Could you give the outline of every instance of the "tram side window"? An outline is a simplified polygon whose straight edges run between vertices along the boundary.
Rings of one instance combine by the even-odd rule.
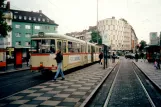
[[[85,46],[83,45],[81,45],[81,52],[84,53],[85,51]]]
[[[66,42],[64,40],[63,45],[63,53],[66,53]]]
[[[56,51],[55,46],[55,40],[52,39],[51,42],[50,49],[51,53],[55,53],[55,49]]]
[[[57,49],[62,50],[61,47],[62,43],[61,45],[61,41],[57,41]]]
[[[78,43],[72,42],[68,42],[68,52],[73,53],[79,53],[81,49],[80,44]]]

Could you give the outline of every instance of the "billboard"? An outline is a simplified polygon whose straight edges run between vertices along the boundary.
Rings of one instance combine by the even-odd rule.
[[[104,33],[102,37],[102,44],[109,46],[108,45],[108,37],[107,33]]]
[[[150,44],[152,45],[159,45],[158,42],[159,44],[159,40],[158,37],[157,32],[151,32],[150,35]]]

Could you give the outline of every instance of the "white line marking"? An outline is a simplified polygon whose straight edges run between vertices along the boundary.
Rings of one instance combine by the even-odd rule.
[[[116,81],[116,79],[120,70],[121,62],[120,65],[118,69],[117,73],[112,84],[108,95],[105,102],[103,107],[107,107],[108,104],[112,93],[112,91],[114,87],[114,85]]]
[[[133,66],[132,67],[134,72],[142,87],[146,95],[147,96],[150,103],[152,107],[156,107],[151,98],[144,86],[136,72]]]

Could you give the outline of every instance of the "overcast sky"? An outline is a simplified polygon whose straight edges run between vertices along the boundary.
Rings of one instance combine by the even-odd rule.
[[[50,18],[54,20],[58,25],[59,23],[58,31],[63,34],[68,32],[81,31],[85,29],[88,29],[88,26],[91,26],[96,25],[97,17],[96,6],[97,0],[7,0],[11,2],[11,8],[14,9],[19,9],[29,11],[37,11],[42,10],[42,12]],[[99,6],[98,11],[99,9],[99,17],[98,15],[99,20],[112,17],[113,15],[117,19],[123,18],[127,20],[133,27],[139,40],[145,40],[149,43],[149,32],[156,32],[160,33],[161,29],[161,0],[98,0]]]

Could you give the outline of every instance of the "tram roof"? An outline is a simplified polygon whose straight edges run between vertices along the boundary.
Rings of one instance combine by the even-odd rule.
[[[32,40],[34,38],[56,38],[65,39],[71,41],[79,42],[83,43],[87,43],[87,44],[95,46],[97,44],[95,44],[81,40],[67,35],[55,33],[44,33],[44,36],[40,36],[39,34],[35,34],[31,36]]]

